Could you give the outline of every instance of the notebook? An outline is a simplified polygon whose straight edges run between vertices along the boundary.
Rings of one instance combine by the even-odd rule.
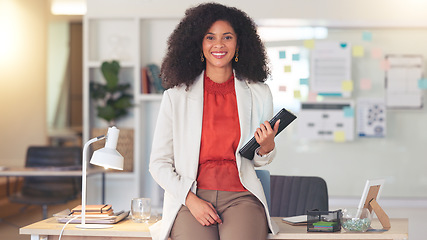
[[[307,215],[297,215],[299,216],[288,217],[282,218],[282,222],[284,222],[291,225],[296,226],[300,226],[307,225]]]
[[[279,128],[277,133],[276,136],[285,128],[298,117],[288,111],[284,108],[282,108],[269,122],[272,127],[273,127],[277,120],[280,119]],[[244,157],[251,160],[253,159],[255,152],[256,149],[260,146],[256,141],[255,137],[252,137],[239,151],[240,154]]]
[[[129,215],[129,211],[121,211],[109,216],[97,216],[97,217],[85,215],[85,223],[89,223],[108,224],[113,224],[118,222],[124,219]],[[71,215],[71,210],[67,209],[55,214],[53,214],[53,215],[59,223],[65,223],[71,220],[70,224],[71,223],[81,223],[81,217],[75,218],[76,217]]]

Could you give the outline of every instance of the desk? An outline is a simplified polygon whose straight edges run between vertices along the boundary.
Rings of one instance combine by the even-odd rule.
[[[43,168],[21,167],[7,167],[4,169],[0,170],[0,177],[7,177],[7,179],[10,177],[35,177],[40,176],[47,177],[45,176],[60,177],[77,177],[82,176],[82,169],[73,169],[57,167],[48,168],[50,167]],[[105,203],[105,169],[101,168],[90,168],[87,173],[87,176],[98,174],[102,173],[102,202]],[[7,193],[9,194],[11,190],[7,189]],[[7,183],[7,188],[9,188],[8,185]]]
[[[280,232],[276,235],[269,235],[267,239],[315,239],[372,239],[377,239],[408,240],[408,219],[391,219],[391,230],[383,232],[349,233],[344,231],[333,233],[307,233],[306,226],[292,226],[281,222],[281,218],[276,217],[272,219],[280,226]],[[113,225],[113,228],[105,229],[82,229],[76,228],[74,224],[70,224],[66,227],[61,239],[86,240],[99,240],[103,239],[116,240],[132,240],[136,238],[141,239],[151,239],[148,229],[149,224],[139,223],[135,223],[128,219]],[[20,234],[31,235],[31,240],[57,239],[63,225],[56,222],[55,218],[50,218],[45,220],[20,228]],[[380,228],[380,224],[376,218],[371,225],[375,228]]]

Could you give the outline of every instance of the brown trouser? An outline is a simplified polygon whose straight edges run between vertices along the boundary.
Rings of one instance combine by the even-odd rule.
[[[193,216],[186,206],[182,206],[178,213],[171,231],[171,239],[174,240],[225,240],[265,240],[268,233],[268,228],[266,216],[264,208],[260,201],[254,195],[249,192],[235,192],[221,191],[198,189],[197,196],[202,199],[209,202],[214,206],[222,220],[223,224],[216,224],[208,226],[201,225]]]

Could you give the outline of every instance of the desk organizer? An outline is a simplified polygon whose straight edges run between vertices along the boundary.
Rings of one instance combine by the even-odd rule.
[[[307,232],[336,232],[341,230],[341,218],[342,214],[340,209],[335,211],[307,211]]]

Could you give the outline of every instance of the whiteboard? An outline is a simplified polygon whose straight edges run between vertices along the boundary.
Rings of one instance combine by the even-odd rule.
[[[367,179],[373,179],[384,178],[385,182],[382,193],[382,197],[407,197],[412,198],[427,197],[427,116],[426,101],[423,97],[422,102],[423,108],[415,109],[387,109],[386,118],[387,135],[382,138],[361,138],[356,136],[353,141],[348,141],[341,143],[326,141],[316,141],[299,138],[297,124],[292,124],[281,134],[276,139],[277,155],[274,161],[263,169],[269,169],[272,175],[290,175],[319,176],[325,179],[328,185],[329,195],[337,197],[360,197]],[[365,56],[352,59],[352,79],[354,83],[354,89],[350,99],[356,100],[361,97],[384,98],[386,94],[385,89],[385,71],[382,67],[382,60],[386,54],[406,54],[421,55],[424,60],[422,72],[426,73],[427,45],[427,29],[400,29],[386,28],[365,29],[359,28],[330,28],[326,40],[343,41],[356,45],[363,46]],[[304,46],[303,40],[297,41],[266,43],[266,46]],[[370,78],[371,86],[369,90],[361,90],[359,85],[362,78]],[[363,41],[362,34],[368,30],[372,35],[372,41]],[[378,59],[372,57],[373,49],[380,50],[380,58]],[[301,120],[296,111],[297,121]],[[422,90],[424,95],[427,90]]]

